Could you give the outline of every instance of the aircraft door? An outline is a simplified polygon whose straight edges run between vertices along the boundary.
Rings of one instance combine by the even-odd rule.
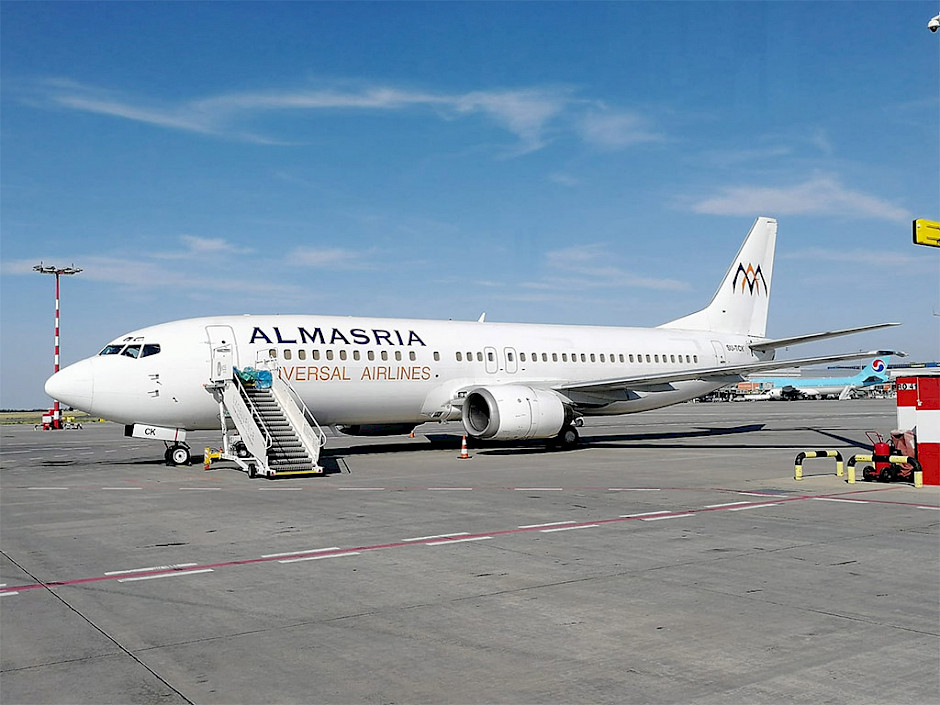
[[[495,374],[498,370],[497,352],[495,348],[490,346],[486,346],[483,351],[484,355],[485,369],[488,374]]]
[[[712,345],[716,354],[717,364],[720,365],[726,364],[727,362],[724,345],[719,341],[713,339]]]
[[[515,349],[510,347],[504,348],[505,362],[505,371],[510,374],[515,374],[518,368],[517,353]]]
[[[210,381],[219,382],[231,379],[233,374],[233,369],[238,363],[234,331],[230,326],[222,325],[212,325],[206,327],[210,352]]]

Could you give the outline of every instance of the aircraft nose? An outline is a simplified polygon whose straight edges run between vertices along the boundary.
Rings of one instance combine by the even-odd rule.
[[[46,394],[56,400],[74,408],[86,411],[91,411],[93,402],[94,381],[92,360],[83,360],[61,370],[46,381],[44,389]]]

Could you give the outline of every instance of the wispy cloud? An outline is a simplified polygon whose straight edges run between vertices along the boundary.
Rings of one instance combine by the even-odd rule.
[[[582,245],[550,251],[545,254],[546,265],[551,270],[560,274],[554,274],[543,282],[530,283],[530,288],[560,287],[565,288],[638,288],[658,290],[686,290],[690,288],[688,284],[671,278],[651,277],[635,273],[610,263],[616,259],[605,244],[599,243],[590,243]]]
[[[40,100],[31,102],[149,124],[157,127],[265,144],[290,144],[279,138],[247,129],[245,125],[262,113],[298,111],[318,112],[361,111],[384,113],[417,110],[448,120],[477,116],[485,119],[515,136],[518,141],[517,153],[531,152],[545,147],[551,135],[575,125],[576,133],[587,143],[609,149],[618,149],[661,138],[640,114],[601,109],[575,96],[573,88],[565,87],[499,89],[454,93],[403,89],[391,86],[347,84],[314,88],[306,87],[276,91],[242,91],[204,97],[186,101],[163,101],[131,96],[67,80],[46,80],[36,87]]]
[[[308,268],[319,269],[329,269],[360,270],[373,269],[377,266],[369,260],[374,252],[339,248],[311,248],[301,247],[292,251],[288,258],[288,262],[292,265]]]
[[[808,248],[778,255],[783,259],[814,261],[830,261],[847,265],[856,264],[870,265],[882,267],[889,266],[917,266],[920,262],[917,257],[883,249],[867,250],[833,250],[821,248]]]
[[[242,247],[229,242],[223,238],[209,238],[185,234],[178,237],[181,247],[170,249],[165,248],[148,254],[152,257],[158,259],[171,259],[176,260],[200,257],[231,255],[246,255],[254,251],[250,248]]]
[[[665,138],[650,127],[648,119],[636,113],[611,111],[610,110],[600,111],[595,110],[586,114],[580,119],[578,124],[580,135],[585,142],[603,149],[622,149],[636,144],[661,141]]]
[[[835,175],[817,173],[802,183],[789,186],[773,187],[747,185],[722,187],[717,194],[692,203],[691,209],[697,213],[717,215],[751,215],[755,213],[763,213],[775,215],[829,215],[855,217],[870,217],[899,222],[907,220],[911,217],[908,211],[887,201],[874,196],[846,188]]]

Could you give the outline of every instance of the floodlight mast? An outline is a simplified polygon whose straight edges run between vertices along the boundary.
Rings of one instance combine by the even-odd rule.
[[[32,269],[42,274],[54,274],[56,279],[55,318],[54,359],[54,374],[60,370],[60,276],[77,274],[83,270],[73,266],[63,267],[57,267],[41,263]],[[54,400],[54,404],[52,412],[52,429],[58,429],[62,428],[61,419],[61,414],[58,400]]]

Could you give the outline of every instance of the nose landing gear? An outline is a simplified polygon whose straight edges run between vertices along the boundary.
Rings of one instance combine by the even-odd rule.
[[[186,466],[191,465],[191,460],[190,449],[188,445],[178,443],[167,447],[164,457],[167,466]]]

